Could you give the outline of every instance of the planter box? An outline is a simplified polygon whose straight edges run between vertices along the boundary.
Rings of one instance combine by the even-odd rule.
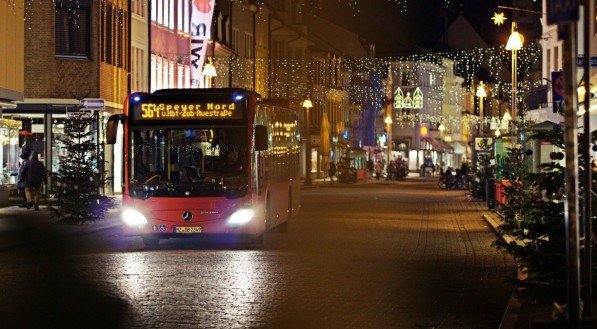
[[[9,204],[9,199],[10,189],[4,186],[0,186],[0,207],[8,206]]]

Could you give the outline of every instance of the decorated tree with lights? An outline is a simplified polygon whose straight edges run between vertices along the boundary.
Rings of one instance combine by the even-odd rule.
[[[506,234],[515,238],[516,242],[507,244],[500,240],[496,242],[499,247],[504,248],[515,258],[520,270],[526,275],[525,279],[515,279],[522,289],[518,290],[522,295],[546,302],[556,301],[561,302],[565,300],[565,265],[564,206],[561,200],[564,178],[564,169],[556,162],[541,164],[539,173],[529,172],[525,157],[525,149],[516,147],[509,150],[509,154],[506,160],[508,170],[507,177],[510,183],[503,187],[507,202],[501,206],[500,213],[504,223],[500,228],[501,234]]]
[[[52,197],[49,208],[52,216],[68,223],[77,223],[98,220],[106,217],[107,211],[115,206],[113,198],[100,194],[100,187],[104,186],[107,181],[106,172],[102,170],[100,155],[93,138],[96,133],[94,126],[95,119],[87,112],[69,113],[69,117],[65,122],[65,138],[58,139],[63,145],[66,152],[59,157],[59,170],[51,174],[53,184],[51,190]]]
[[[504,186],[504,192],[507,202],[501,206],[499,212],[504,224],[500,226],[500,232],[513,237],[516,242],[508,243],[498,239],[495,243],[497,247],[507,250],[515,259],[524,279],[515,279],[519,286],[518,293],[535,301],[549,303],[557,302],[563,304],[566,300],[566,264],[565,207],[564,201],[565,189],[565,168],[558,162],[564,158],[563,152],[551,152],[550,161],[540,164],[536,174],[529,170],[528,159],[533,153],[521,145],[510,149],[506,160],[508,185]],[[564,139],[562,129],[558,124],[551,130],[535,132],[529,135],[528,141],[537,140],[548,142],[562,149],[564,148]],[[582,169],[585,165],[580,157],[579,164]],[[593,210],[597,205],[597,200],[593,199]],[[597,136],[593,135],[592,139],[594,143]],[[582,190],[580,196],[582,205]],[[581,175],[585,171],[580,169]]]

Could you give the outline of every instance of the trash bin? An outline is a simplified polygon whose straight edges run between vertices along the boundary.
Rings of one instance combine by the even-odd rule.
[[[491,179],[487,179],[486,181],[485,179],[486,187],[486,195],[487,205],[488,209],[494,209],[495,207],[495,180]]]

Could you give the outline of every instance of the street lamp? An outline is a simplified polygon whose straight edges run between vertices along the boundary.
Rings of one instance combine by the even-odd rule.
[[[484,84],[481,80],[476,91],[476,96],[479,97],[479,114],[480,122],[479,126],[478,135],[481,135],[484,129],[483,124],[484,113],[483,108],[483,100],[487,95],[484,85]]]
[[[387,163],[389,164],[391,160],[392,148],[392,123],[393,121],[390,115],[387,115],[384,120],[384,121],[387,126],[386,130],[387,132]]]
[[[305,186],[312,186],[311,175],[311,149],[310,126],[310,118],[309,114],[310,110],[313,106],[312,101],[308,98],[302,102],[302,106],[305,110],[305,132],[306,138],[305,171]]]
[[[216,69],[212,62],[212,58],[208,58],[208,63],[205,64],[203,70],[203,75],[205,78],[205,85],[204,83],[205,88],[211,88],[212,86],[212,78],[216,77],[217,75]]]
[[[512,94],[511,115],[515,117],[517,116],[516,104],[517,102],[517,51],[521,49],[523,45],[524,37],[516,29],[516,22],[512,22],[512,30],[505,49],[512,51]],[[506,111],[504,118],[508,112]]]

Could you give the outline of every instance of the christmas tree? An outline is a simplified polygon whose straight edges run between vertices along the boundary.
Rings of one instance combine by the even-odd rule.
[[[565,168],[559,162],[565,157],[563,152],[551,152],[549,161],[539,165],[538,172],[532,173],[528,165],[533,152],[522,145],[509,149],[504,176],[510,183],[503,187],[507,202],[501,206],[499,212],[504,223],[500,228],[501,233],[514,237],[517,243],[506,243],[501,240],[496,241],[496,245],[507,250],[516,260],[520,270],[524,274],[523,279],[515,279],[519,285],[518,293],[535,301],[549,303],[557,302],[563,304],[566,300],[566,261],[565,208],[564,200],[565,190]],[[528,133],[528,141],[537,140],[550,143],[560,149],[564,149],[564,137],[560,125],[555,125],[554,129]],[[579,163],[581,176],[585,166],[581,157]],[[597,199],[592,198],[594,209]],[[582,190],[579,196],[582,205]],[[526,128],[519,126],[518,130]],[[581,212],[579,217],[582,218],[582,207]]]
[[[100,194],[100,190],[106,183],[108,179],[103,168],[99,150],[93,138],[96,133],[94,126],[95,120],[90,112],[71,112],[65,123],[65,138],[57,139],[65,146],[65,155],[59,156],[59,168],[57,172],[51,173],[52,181],[51,193],[52,197],[49,208],[52,216],[68,223],[80,223],[105,218],[107,212],[115,206],[114,199]]]

